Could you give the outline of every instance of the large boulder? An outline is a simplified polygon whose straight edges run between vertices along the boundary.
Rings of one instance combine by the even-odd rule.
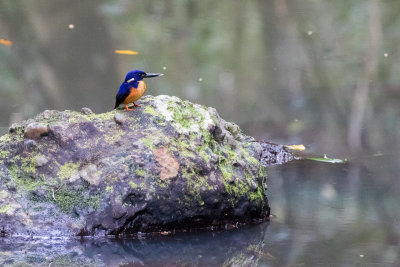
[[[10,127],[9,134],[0,137],[0,228],[2,236],[38,236],[117,235],[190,228],[218,226],[263,219],[269,215],[269,207],[266,195],[266,174],[260,162],[262,154],[262,145],[250,137],[243,134],[237,125],[222,120],[216,110],[168,96],[147,96],[140,101],[141,107],[132,111],[116,110],[96,115],[86,108],[80,112],[47,110],[33,118]]]

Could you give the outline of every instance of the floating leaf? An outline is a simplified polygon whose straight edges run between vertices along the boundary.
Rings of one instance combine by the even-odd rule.
[[[138,53],[137,51],[129,50],[115,50],[114,52],[118,54],[133,55],[137,55]]]
[[[323,162],[330,163],[343,163],[347,160],[340,159],[330,158],[325,155],[323,156],[325,157],[319,157],[321,158],[316,157],[312,158],[306,158],[310,160]]]
[[[300,145],[286,145],[287,148],[298,151],[303,151],[307,148],[302,144],[298,144]]]
[[[12,41],[4,39],[0,39],[0,44],[7,45],[5,46],[10,46],[14,43]]]

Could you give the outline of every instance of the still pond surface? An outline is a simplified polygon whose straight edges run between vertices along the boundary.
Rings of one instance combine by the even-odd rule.
[[[399,163],[399,155],[383,156],[376,155],[352,160],[344,164],[331,164],[308,161],[297,161],[281,166],[276,166],[269,169],[269,198],[273,216],[269,222],[223,231],[207,231],[182,233],[165,236],[141,238],[132,240],[32,240],[28,242],[15,240],[0,240],[0,265],[18,265],[24,263],[40,266],[72,266],[76,265],[105,266],[299,266],[396,266],[400,263],[399,254],[400,212],[398,206],[400,202]]]

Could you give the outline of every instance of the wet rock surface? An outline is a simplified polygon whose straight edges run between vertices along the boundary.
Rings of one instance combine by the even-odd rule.
[[[94,114],[85,109],[81,112],[69,111],[45,111],[34,118],[12,126],[9,134],[0,137],[0,226],[2,236],[44,236],[48,237],[71,236],[120,236],[135,233],[225,225],[227,223],[244,222],[263,219],[269,216],[269,208],[266,192],[266,174],[261,162],[264,152],[262,144],[243,134],[237,125],[224,121],[213,108],[209,108],[168,96],[146,96],[140,102],[141,106],[133,111],[115,110],[101,114]]]
[[[260,142],[262,149],[260,160],[263,166],[269,166],[279,164],[283,164],[285,163],[296,159],[293,153],[284,145],[280,145],[268,142]]]

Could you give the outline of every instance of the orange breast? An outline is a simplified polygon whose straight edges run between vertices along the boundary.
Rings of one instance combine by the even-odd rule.
[[[126,99],[124,100],[123,104],[133,103],[135,101],[141,98],[144,93],[145,93],[146,89],[146,83],[143,81],[139,81],[138,87],[137,88],[133,88],[132,86],[130,93]]]

